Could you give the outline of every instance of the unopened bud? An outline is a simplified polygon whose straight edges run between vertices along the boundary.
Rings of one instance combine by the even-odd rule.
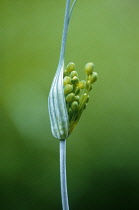
[[[73,71],[70,73],[70,77],[73,78],[75,76],[79,77],[78,76],[78,75],[77,71]]]
[[[74,111],[78,110],[78,108],[79,106],[77,101],[74,101],[71,105],[72,110]]]
[[[67,66],[66,70],[69,72],[71,72],[75,70],[75,64],[72,62],[70,62]]]
[[[66,95],[72,92],[73,88],[73,86],[69,84],[67,84],[64,88],[64,94]]]
[[[68,76],[68,71],[66,70],[64,70],[64,77],[67,76]]]
[[[68,84],[71,84],[71,78],[67,76],[65,76],[63,80],[64,87],[65,86]]]
[[[89,64],[88,62],[85,66],[85,71],[87,75],[91,75],[93,71],[94,65],[91,61]]]
[[[71,93],[66,96],[66,100],[68,103],[73,102],[75,98],[75,94],[73,93]]]
[[[86,86],[86,82],[83,80],[78,83],[78,87],[81,89],[84,89]]]
[[[75,97],[75,101],[77,101],[78,102],[80,98],[78,95],[76,96]]]
[[[98,76],[99,75],[95,72],[94,71],[92,75],[89,75],[89,80],[91,84],[95,82],[97,80]]]
[[[71,81],[73,85],[77,85],[79,82],[79,80],[77,76],[74,76],[71,80]]]
[[[73,111],[71,107],[70,107],[68,111],[69,115],[72,115],[73,113]]]

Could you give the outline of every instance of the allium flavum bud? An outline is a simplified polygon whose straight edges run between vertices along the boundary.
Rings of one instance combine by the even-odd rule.
[[[92,85],[97,79],[97,73],[93,71],[94,69],[94,65],[91,61],[85,65],[86,80],[80,80],[77,72],[75,68],[75,64],[72,62],[69,63],[65,69],[65,59],[64,61],[65,54],[65,50],[68,28],[71,16],[76,0],[71,1],[67,0],[65,14],[64,24],[62,37],[60,55],[58,65],[51,87],[48,99],[48,108],[52,133],[54,137],[58,139],[63,140],[67,139],[75,127],[80,118],[83,111],[87,106],[89,99],[89,93],[92,89]]]
[[[68,134],[70,135],[73,130],[75,127],[83,111],[86,107],[89,100],[89,93],[92,89],[92,86],[95,81],[96,81],[98,76],[96,72],[93,71],[94,67],[94,64],[90,62],[85,65],[86,81],[82,80],[80,82],[77,71],[75,71],[75,64],[70,62],[64,71],[63,76],[64,95],[65,95],[66,106],[68,114],[69,122],[69,129]]]

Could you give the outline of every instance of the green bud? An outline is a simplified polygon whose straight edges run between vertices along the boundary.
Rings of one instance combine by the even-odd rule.
[[[77,101],[74,101],[71,105],[72,110],[74,111],[78,110],[78,108],[79,106]]]
[[[81,89],[84,89],[86,86],[86,82],[83,80],[78,83],[78,87]]]
[[[73,111],[71,107],[70,107],[68,111],[69,115],[72,115],[73,113]]]
[[[79,80],[77,76],[74,76],[71,80],[72,84],[77,85],[79,82]]]
[[[97,80],[98,76],[99,75],[95,72],[94,71],[92,75],[89,75],[89,80],[91,84],[95,82]]]
[[[93,71],[94,65],[91,61],[89,64],[88,62],[85,66],[85,71],[87,75],[91,75]]]
[[[69,74],[67,70],[64,70],[64,77],[67,76],[69,75],[67,74]]]
[[[72,92],[73,90],[73,86],[69,84],[67,84],[64,88],[64,94],[66,95]]]
[[[78,95],[76,96],[75,97],[75,101],[79,102],[80,97]]]
[[[70,62],[67,66],[66,70],[69,72],[71,72],[75,70],[75,64],[72,62]]]
[[[74,101],[75,99],[75,94],[73,93],[71,93],[66,96],[66,101],[69,103]]]
[[[65,86],[68,84],[71,84],[71,78],[67,76],[65,76],[63,80],[64,87]]]
[[[78,75],[77,71],[73,71],[70,73],[70,77],[73,78],[75,76],[79,77],[78,76]]]

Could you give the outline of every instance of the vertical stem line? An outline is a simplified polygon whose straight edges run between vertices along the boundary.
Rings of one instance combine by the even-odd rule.
[[[61,192],[62,204],[63,210],[69,210],[68,196],[67,187],[66,169],[66,140],[60,140],[60,176],[61,188]]]
[[[64,140],[60,140],[60,174],[61,192],[62,204],[63,210],[69,210],[68,196],[67,187],[66,169],[66,139]],[[71,0],[66,0],[66,6],[65,11],[64,24],[62,36],[61,46],[60,53],[59,63],[58,66],[64,65],[63,64],[65,52],[66,43],[68,28],[71,15],[73,8],[75,4],[76,0],[74,0],[73,4],[72,5],[70,9],[70,4]],[[57,70],[61,70],[60,68]]]
[[[62,36],[61,48],[60,53],[59,63],[63,62],[65,52],[66,42],[68,29],[69,21],[70,6],[70,0],[67,0],[66,2],[65,15],[64,20],[64,24]]]

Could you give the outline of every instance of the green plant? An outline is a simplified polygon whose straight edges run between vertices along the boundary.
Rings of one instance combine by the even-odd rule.
[[[86,81],[83,80],[79,81],[78,74],[75,68],[75,64],[70,62],[65,69],[64,64],[64,59],[66,42],[68,29],[69,24],[71,16],[76,0],[74,0],[70,7],[70,0],[67,0],[66,3],[65,15],[63,32],[62,39],[59,62],[57,70],[53,80],[49,95],[48,102],[48,107],[50,119],[52,133],[55,138],[60,139],[60,167],[61,189],[61,193],[63,210],[69,210],[68,197],[67,189],[66,170],[66,140],[70,134],[71,134],[79,120],[83,111],[86,107],[89,100],[89,93],[92,88],[92,84],[96,81],[97,77],[97,73],[93,72],[94,64],[91,62],[86,64],[85,69],[86,77]]]

